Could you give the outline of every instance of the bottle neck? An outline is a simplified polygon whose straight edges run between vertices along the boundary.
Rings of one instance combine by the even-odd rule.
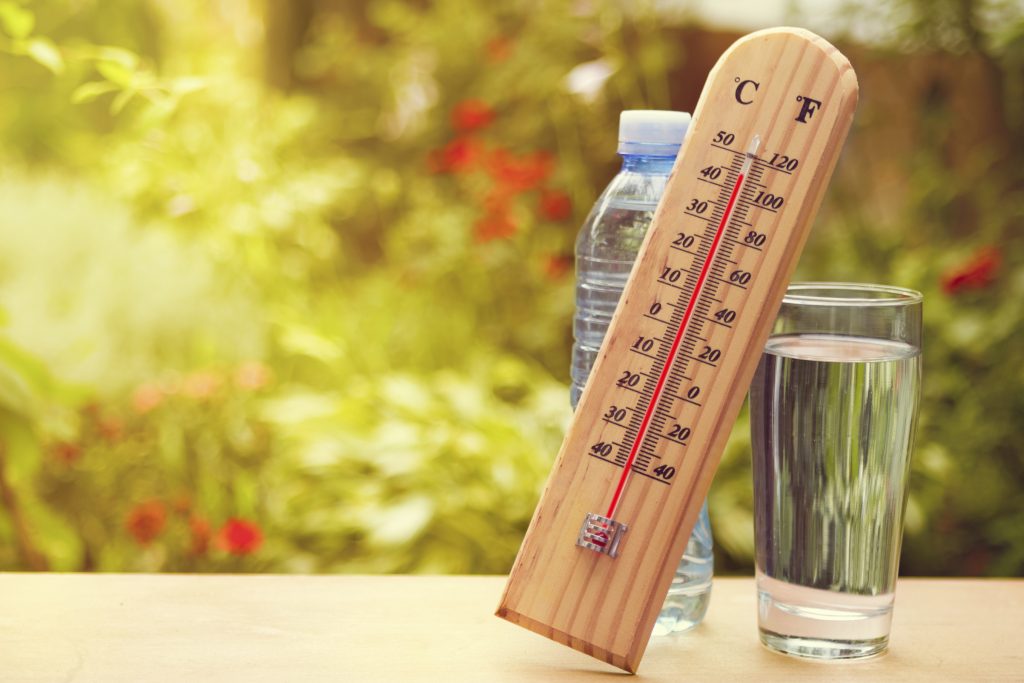
[[[669,156],[656,156],[633,154],[621,154],[622,158],[622,171],[633,172],[647,174],[660,174],[667,175],[670,173],[676,159],[675,155]]]

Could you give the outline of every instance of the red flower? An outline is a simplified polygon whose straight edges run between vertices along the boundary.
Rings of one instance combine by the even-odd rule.
[[[485,213],[492,215],[501,214],[507,214],[514,198],[515,194],[502,187],[491,187],[483,197],[481,203]]]
[[[157,500],[152,500],[136,505],[129,513],[125,522],[126,529],[140,545],[147,545],[161,534],[164,528],[166,520],[166,509],[163,503]]]
[[[513,45],[513,41],[507,37],[503,36],[499,36],[490,40],[485,46],[485,52],[487,60],[492,63],[500,63],[505,61],[511,56]]]
[[[157,384],[149,383],[138,386],[132,395],[132,404],[135,411],[140,415],[148,413],[158,407],[164,401],[164,393]]]
[[[230,518],[220,530],[218,534],[218,545],[223,549],[234,555],[246,555],[254,553],[261,545],[263,541],[263,535],[258,525],[253,522],[237,518]]]
[[[171,507],[174,512],[181,515],[185,515],[189,514],[192,508],[192,498],[186,493],[181,493],[170,500]]]
[[[99,403],[95,401],[91,401],[80,407],[80,412],[83,418],[90,420],[95,420],[101,418],[102,409]]]
[[[257,391],[267,386],[270,382],[272,378],[272,373],[269,367],[258,361],[248,361],[239,366],[235,374],[235,383],[239,388],[250,391]]]
[[[534,189],[547,179],[553,167],[553,158],[550,153],[543,151],[517,156],[504,149],[497,149],[490,157],[488,161],[488,171],[494,181],[500,186],[510,192],[520,192]]]
[[[560,280],[570,271],[573,261],[570,256],[563,254],[552,254],[547,256],[544,262],[544,273],[547,278],[554,281]]]
[[[474,236],[477,242],[484,243],[499,239],[512,237],[517,232],[517,225],[507,211],[488,212],[474,223]]]
[[[565,220],[571,217],[572,213],[572,206],[570,197],[564,192],[556,190],[546,190],[541,192],[538,205],[538,212],[544,219],[555,222]]]
[[[205,555],[208,551],[212,534],[212,530],[209,521],[202,517],[194,515],[189,518],[189,529],[191,541],[191,545],[189,550],[190,554],[198,556]]]
[[[462,172],[469,170],[477,165],[483,154],[483,149],[480,143],[469,138],[462,137],[452,140],[441,149],[432,151],[428,157],[428,166],[431,172],[435,173]]]
[[[1001,255],[995,247],[988,246],[978,250],[967,262],[946,271],[942,276],[941,283],[943,291],[948,295],[954,295],[966,290],[982,289],[990,285],[994,282],[1002,261]]]
[[[100,435],[109,442],[114,443],[120,440],[124,434],[124,423],[122,419],[116,416],[104,416],[98,420],[96,426]]]
[[[79,444],[63,441],[55,443],[51,447],[51,453],[56,459],[67,465],[71,464],[78,460],[83,455],[83,449]]]
[[[451,122],[454,129],[460,132],[470,132],[484,128],[491,124],[495,117],[495,112],[489,105],[478,99],[467,99],[456,104],[451,113]]]
[[[219,390],[222,383],[222,379],[218,374],[208,371],[194,372],[185,377],[182,386],[181,391],[184,396],[198,401],[202,401],[213,397]]]

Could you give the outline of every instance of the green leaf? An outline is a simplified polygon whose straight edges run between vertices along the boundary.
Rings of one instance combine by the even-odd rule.
[[[261,415],[262,419],[268,422],[284,425],[302,425],[312,421],[330,418],[338,412],[338,399],[336,395],[325,392],[293,392],[265,401]]]
[[[208,87],[209,83],[209,79],[201,77],[190,76],[188,77],[183,77],[172,80],[169,85],[169,91],[177,95],[185,95]]]
[[[132,85],[136,74],[136,64],[127,64],[120,61],[103,60],[97,63],[97,70],[109,81],[124,88],[126,88]]]
[[[369,533],[375,543],[382,545],[401,545],[406,544],[423,531],[430,522],[435,512],[435,501],[426,496],[416,495],[379,510],[368,519]]]
[[[6,339],[0,338],[0,408],[5,408],[13,414],[28,417],[37,417],[42,405],[43,397],[51,394],[54,388],[54,381],[45,365],[39,360]]]
[[[33,13],[14,2],[1,2],[0,7],[0,23],[8,35],[15,39],[25,39],[31,34],[35,24],[35,17]]]
[[[138,55],[127,49],[114,46],[90,46],[88,53],[95,59],[101,62],[118,64],[128,70],[133,71],[137,69],[140,59]]]
[[[151,93],[147,95],[148,105],[141,110],[138,115],[139,124],[149,127],[159,126],[169,118],[175,111],[177,104],[177,98],[173,97],[169,97],[160,93],[161,97],[154,97]]]
[[[51,569],[57,571],[73,571],[80,568],[83,541],[75,531],[73,520],[64,517],[52,509],[31,490],[23,486],[20,491],[34,541],[43,555],[47,557]]]
[[[329,364],[338,361],[342,354],[341,350],[334,340],[315,329],[297,324],[290,324],[283,330],[280,342],[282,346],[286,351],[299,355],[304,355]]]
[[[75,89],[71,96],[71,101],[76,104],[89,102],[102,95],[118,90],[118,86],[108,81],[90,81],[82,84]]]
[[[25,47],[26,54],[32,59],[39,64],[50,70],[53,74],[59,74],[64,71],[65,65],[63,58],[59,49],[50,39],[43,37],[36,37],[28,40]]]
[[[115,115],[120,113],[132,98],[135,96],[136,92],[134,89],[126,89],[119,92],[116,97],[111,101],[110,112]]]

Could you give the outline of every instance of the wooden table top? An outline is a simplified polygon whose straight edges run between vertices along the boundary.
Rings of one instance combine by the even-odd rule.
[[[384,682],[605,681],[625,673],[494,617],[505,577],[0,574],[0,681],[246,681],[380,681]],[[756,632],[756,599],[752,578],[716,578],[706,622],[690,633],[653,639],[639,670],[639,679],[652,681],[893,680],[1024,680],[1024,580],[901,580],[898,586],[890,651],[879,658],[856,662],[815,662],[779,655],[760,646]]]

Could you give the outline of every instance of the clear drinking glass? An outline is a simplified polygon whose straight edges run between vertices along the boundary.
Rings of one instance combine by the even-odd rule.
[[[908,488],[909,463],[919,398],[922,294],[911,290],[877,285],[832,283],[796,283],[789,287],[750,390],[754,488],[756,561],[760,638],[767,647],[784,653],[826,659],[868,657],[887,648]]]

